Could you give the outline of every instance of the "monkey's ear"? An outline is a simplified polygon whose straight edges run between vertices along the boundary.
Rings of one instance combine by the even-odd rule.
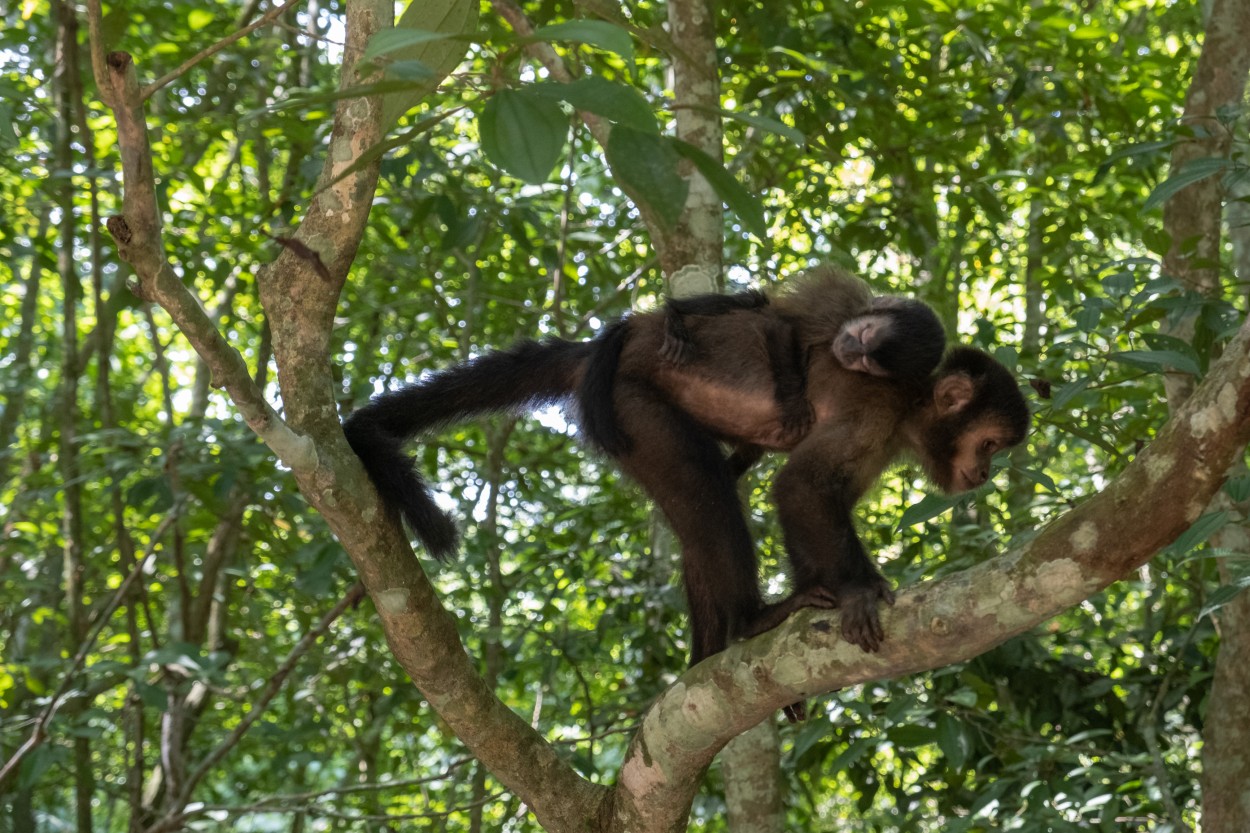
[[[962,373],[953,373],[939,378],[934,387],[934,400],[940,416],[946,416],[959,412],[969,404],[974,397],[975,387],[970,377]]]

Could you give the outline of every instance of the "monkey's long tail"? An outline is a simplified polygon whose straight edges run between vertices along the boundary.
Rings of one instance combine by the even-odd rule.
[[[403,443],[421,433],[478,415],[509,410],[523,410],[557,402],[573,395],[582,367],[594,344],[553,339],[543,342],[525,341],[430,375],[410,385],[380,395],[352,414],[344,424],[345,436],[362,463],[387,508],[402,515],[430,554],[442,560],[456,552],[458,536],[454,520],[438,507],[428,487],[414,468],[414,461],[402,452]]]

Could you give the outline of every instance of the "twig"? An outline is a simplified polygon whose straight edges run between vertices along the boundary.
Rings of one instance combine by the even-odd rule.
[[[145,101],[162,88],[206,58],[210,57],[246,36],[256,29],[274,20],[295,4],[298,0],[286,0],[288,1],[272,8],[258,19],[198,53],[171,72],[140,89],[140,98]]]

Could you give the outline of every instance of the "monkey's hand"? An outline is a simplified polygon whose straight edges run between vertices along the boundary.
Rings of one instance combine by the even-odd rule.
[[[884,640],[884,633],[879,616],[879,601],[891,606],[895,604],[895,595],[888,580],[878,574],[870,583],[840,588],[838,595],[838,607],[842,610],[841,630],[843,638],[870,653],[876,653]]]
[[[822,587],[816,586],[797,591],[779,601],[766,604],[762,606],[753,621],[742,630],[741,637],[751,638],[774,628],[796,611],[802,608],[832,609],[838,606],[838,600],[834,594]]]
[[[675,326],[670,323],[665,332],[663,341],[659,349],[659,357],[663,361],[675,364],[682,364],[689,359],[691,351],[690,335],[684,326],[679,323]]]
[[[784,447],[795,445],[810,432],[814,419],[814,413],[807,399],[802,397],[796,397],[783,402],[781,408],[780,420],[781,428],[778,439],[779,443]]]

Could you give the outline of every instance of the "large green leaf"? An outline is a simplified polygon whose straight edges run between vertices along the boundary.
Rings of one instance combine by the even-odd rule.
[[[694,163],[699,172],[706,178],[718,195],[742,221],[749,231],[762,241],[767,240],[767,225],[762,204],[725,169],[723,165],[701,150],[686,142],[674,139],[673,144],[677,152]]]
[[[1197,360],[1193,357],[1174,350],[1133,350],[1119,352],[1109,356],[1110,360],[1160,372],[1173,369],[1194,375],[1200,375],[1200,370]]]
[[[952,768],[958,771],[964,768],[973,750],[972,738],[961,722],[951,714],[945,712],[938,715],[937,720],[937,737],[939,746]]]
[[[538,184],[548,179],[564,148],[569,128],[569,121],[563,109],[557,102],[527,90],[505,90],[498,92],[488,101],[479,118],[479,127],[483,150],[494,163],[507,172],[527,182]]]
[[[622,83],[609,81],[598,76],[579,79],[570,83],[547,82],[525,88],[536,94],[567,102],[576,109],[592,113],[613,122],[647,133],[659,134],[660,128],[654,113],[646,100],[636,88]]]
[[[684,208],[689,188],[687,181],[680,176],[678,168],[680,157],[671,139],[619,125],[612,130],[607,147],[607,155],[615,174],[623,184],[632,189],[671,227],[676,224]]]
[[[932,519],[944,513],[962,500],[962,496],[948,496],[935,493],[927,494],[919,501],[909,506],[904,512],[899,522],[899,529],[910,527]]]
[[[1143,205],[1143,211],[1147,211],[1159,206],[1187,187],[1227,170],[1231,164],[1230,159],[1219,157],[1209,157],[1191,160],[1182,166],[1181,170],[1167,179],[1155,188]]]
[[[408,89],[385,96],[383,100],[383,126],[388,130],[405,113],[436,88],[441,81],[458,66],[465,56],[467,46],[462,36],[470,36],[477,30],[479,5],[475,0],[412,0],[393,30],[381,32],[371,40],[366,56],[384,55],[398,62],[417,62],[430,70],[430,77]]]
[[[568,41],[585,43],[618,54],[632,62],[634,56],[632,39],[627,31],[611,23],[595,20],[574,20],[537,28],[531,37],[536,40],[549,41]]]

